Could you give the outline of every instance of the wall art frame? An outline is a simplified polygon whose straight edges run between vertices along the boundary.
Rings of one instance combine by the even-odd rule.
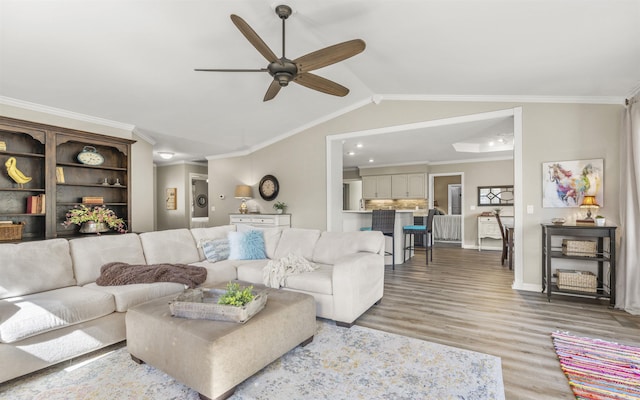
[[[604,206],[604,159],[587,159],[585,160],[561,161],[548,162],[542,163],[542,191],[543,197],[542,208],[556,208],[579,207],[582,203],[583,196],[595,196],[597,202],[600,207]]]
[[[514,202],[514,189],[513,185],[493,185],[491,186],[478,186],[478,206],[513,206]]]
[[[165,191],[165,195],[166,209],[169,210],[176,210],[177,208],[177,188],[167,188]]]

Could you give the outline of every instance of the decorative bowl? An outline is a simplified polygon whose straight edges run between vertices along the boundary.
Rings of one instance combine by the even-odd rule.
[[[557,225],[563,225],[565,223],[565,219],[563,218],[554,218],[550,221],[554,224]]]

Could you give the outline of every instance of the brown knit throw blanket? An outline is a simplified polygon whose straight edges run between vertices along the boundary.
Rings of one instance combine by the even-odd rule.
[[[113,262],[105,264],[101,268],[101,274],[95,282],[101,286],[111,286],[131,284],[161,282],[173,282],[185,284],[191,289],[202,283],[206,280],[207,272],[207,268],[182,264],[172,264],[132,265],[121,262]]]

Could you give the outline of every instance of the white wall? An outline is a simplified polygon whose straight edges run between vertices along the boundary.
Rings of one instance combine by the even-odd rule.
[[[142,232],[153,231],[155,218],[156,206],[153,194],[154,188],[153,151],[154,146],[134,134],[133,139],[137,141],[132,146],[132,166],[130,175],[132,195],[131,203],[132,213],[132,218],[130,230],[136,232]]]

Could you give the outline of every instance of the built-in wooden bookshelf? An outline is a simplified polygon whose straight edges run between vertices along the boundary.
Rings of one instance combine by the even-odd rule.
[[[103,197],[105,206],[113,209],[128,225],[130,218],[130,199],[131,195],[130,178],[131,162],[130,157],[132,140],[102,135],[3,117],[0,117],[0,142],[5,142],[6,150],[0,150],[0,159],[2,171],[0,175],[0,220],[10,220],[16,222],[24,222],[23,240],[33,240],[78,235],[78,227],[65,228],[62,224],[69,209],[82,203],[82,197]],[[9,177],[4,165],[11,156],[16,158],[18,168],[33,179],[21,187]],[[86,146],[91,146],[104,157],[104,163],[98,166],[91,166],[80,163],[76,157]],[[46,199],[44,213],[38,214],[27,213],[27,199],[31,196],[44,194]]]

